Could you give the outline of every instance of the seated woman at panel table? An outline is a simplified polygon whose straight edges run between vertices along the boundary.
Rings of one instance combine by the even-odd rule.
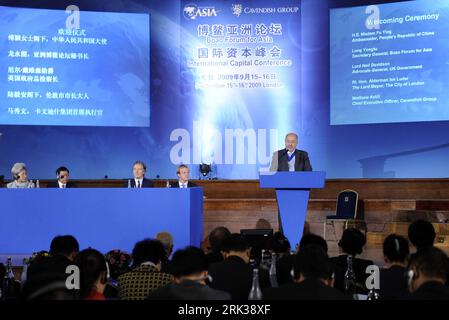
[[[11,182],[7,184],[7,188],[34,188],[35,186],[33,182],[28,180],[27,169],[25,164],[23,163],[17,163],[12,167],[11,171],[14,181]]]

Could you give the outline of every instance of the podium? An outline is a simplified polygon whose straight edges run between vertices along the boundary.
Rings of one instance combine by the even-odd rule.
[[[284,234],[290,242],[292,249],[299,243],[302,237],[310,191],[311,188],[323,188],[325,184],[325,179],[326,173],[323,171],[309,171],[305,172],[269,172],[260,174],[260,188],[275,188],[280,215]]]

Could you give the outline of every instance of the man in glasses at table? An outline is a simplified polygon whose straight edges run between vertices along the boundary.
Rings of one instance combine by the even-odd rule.
[[[75,183],[69,181],[69,169],[65,167],[59,167],[56,171],[56,175],[57,181],[50,182],[47,184],[47,188],[75,188],[77,187]]]

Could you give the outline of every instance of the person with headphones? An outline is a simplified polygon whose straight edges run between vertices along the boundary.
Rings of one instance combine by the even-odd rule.
[[[69,169],[63,166],[60,166],[56,171],[56,175],[57,181],[47,183],[47,188],[75,188],[77,187],[75,183],[69,181]]]
[[[11,170],[12,176],[14,180],[11,182],[7,184],[7,188],[35,188],[35,184],[31,181],[28,180],[28,175],[26,165],[23,163],[15,163]]]
[[[445,252],[438,248],[434,247],[426,247],[411,255],[408,270],[408,287],[411,294],[406,299],[413,300],[449,300],[449,287],[445,285],[448,279],[449,260]]]
[[[134,179],[131,179],[129,185],[127,185],[128,187],[135,188],[151,188],[153,187],[153,183],[150,179],[146,179],[145,176],[147,169],[147,168],[144,162],[140,161],[136,161],[133,165],[133,173]]]

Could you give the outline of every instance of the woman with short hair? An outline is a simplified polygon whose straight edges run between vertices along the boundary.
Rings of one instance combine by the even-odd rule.
[[[26,165],[23,163],[15,163],[11,170],[13,181],[7,184],[7,188],[34,188],[35,184],[31,181],[28,180],[28,177]]]

